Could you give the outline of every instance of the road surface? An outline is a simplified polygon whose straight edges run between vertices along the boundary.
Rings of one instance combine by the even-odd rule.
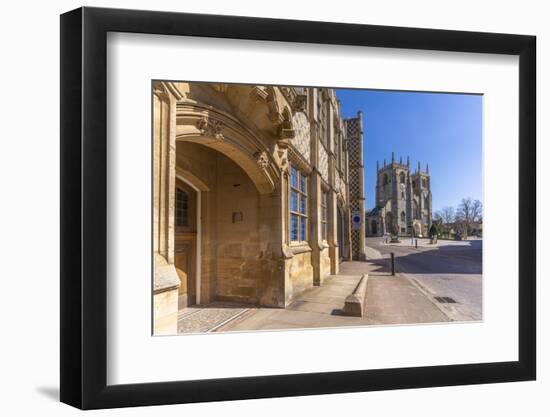
[[[395,256],[396,273],[403,275],[424,292],[427,297],[450,319],[454,321],[477,321],[482,320],[482,240],[478,239],[463,241],[441,241],[436,245],[429,245],[428,241],[419,239],[418,248],[415,248],[410,238],[401,238],[401,244],[388,244],[385,237],[366,238],[368,260],[377,264],[379,272],[390,273],[389,258],[392,251]]]

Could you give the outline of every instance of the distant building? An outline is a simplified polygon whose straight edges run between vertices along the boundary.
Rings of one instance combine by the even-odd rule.
[[[419,161],[417,171],[411,173],[409,157],[405,164],[401,160],[397,163],[392,152],[392,162],[387,165],[385,161],[381,168],[377,161],[376,206],[366,214],[367,224],[367,236],[379,236],[394,233],[401,235],[427,236],[432,222],[432,198],[429,169],[428,163],[424,172]]]

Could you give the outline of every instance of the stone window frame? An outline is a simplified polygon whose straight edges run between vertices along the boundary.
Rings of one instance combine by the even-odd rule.
[[[182,188],[177,186],[176,188],[174,216],[174,222],[176,228],[182,228],[189,227],[189,195],[187,191]],[[181,199],[177,197],[182,197],[185,196],[185,201],[181,200]],[[181,206],[185,202],[185,207]],[[180,222],[180,219],[184,221]]]
[[[308,230],[309,222],[309,218],[308,214],[309,206],[308,188],[309,176],[304,171],[294,164],[290,163],[290,177],[289,182],[290,186],[289,201],[288,205],[289,211],[289,239],[292,244],[302,244],[308,242],[309,235]],[[297,218],[297,239],[293,239],[293,218]],[[292,200],[293,192],[296,193],[296,198],[297,210],[292,210]],[[293,171],[296,171],[297,175],[296,186],[293,185]]]

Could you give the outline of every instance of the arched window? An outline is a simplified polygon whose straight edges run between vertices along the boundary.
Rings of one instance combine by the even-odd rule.
[[[420,217],[418,208],[418,204],[416,200],[413,200],[413,217],[416,219],[420,219]]]
[[[401,184],[405,184],[405,174],[402,172],[401,171],[400,178],[400,182]]]
[[[427,184],[426,179],[422,179],[422,187],[425,188],[426,188]]]
[[[425,208],[429,208],[429,199],[427,195],[424,200],[424,206]]]
[[[402,211],[400,215],[400,219],[402,224],[404,224],[406,221],[406,215],[404,211]]]
[[[384,174],[383,179],[383,185],[386,185],[388,182],[388,178],[387,174]]]

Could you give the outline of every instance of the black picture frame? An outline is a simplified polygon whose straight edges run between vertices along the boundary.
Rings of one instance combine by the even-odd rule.
[[[241,17],[95,8],[84,7],[61,15],[61,260],[61,379],[61,401],[81,409],[90,409],[338,393],[533,380],[536,376],[536,39],[532,36],[333,23]],[[519,214],[521,221],[519,232],[519,361],[505,362],[265,376],[107,386],[107,304],[107,181],[106,98],[107,92],[106,51],[108,32],[120,32],[328,44],[517,55],[519,59]]]

